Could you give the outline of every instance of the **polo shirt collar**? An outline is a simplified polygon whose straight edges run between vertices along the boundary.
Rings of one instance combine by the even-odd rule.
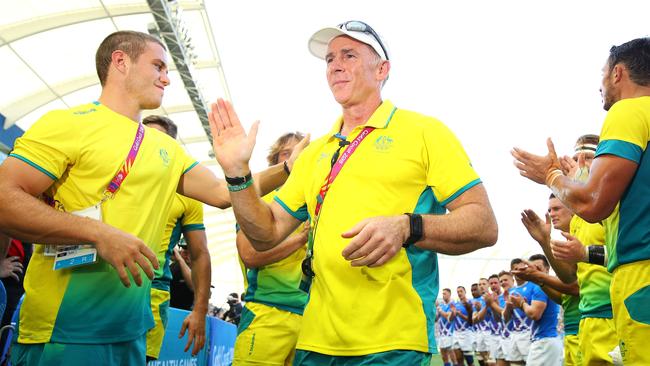
[[[373,127],[379,129],[384,129],[388,126],[391,119],[396,109],[392,102],[385,100],[380,105],[374,112],[369,119],[364,125],[357,126],[354,130],[363,128],[368,127]],[[334,124],[333,128],[329,132],[330,139],[335,137],[341,130],[343,121],[343,117],[341,115]]]

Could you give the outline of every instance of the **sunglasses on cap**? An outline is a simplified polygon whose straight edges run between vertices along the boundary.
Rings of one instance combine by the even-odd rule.
[[[340,29],[344,29],[348,31],[361,32],[371,35],[377,41],[383,52],[386,60],[390,60],[389,59],[388,53],[381,39],[371,26],[361,21],[352,20],[342,23],[337,26]]]

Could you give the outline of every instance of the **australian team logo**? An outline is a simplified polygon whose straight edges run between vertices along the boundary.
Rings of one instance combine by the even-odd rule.
[[[329,158],[330,155],[324,152],[321,152],[321,153],[318,158],[317,161],[318,164],[321,160],[328,158]]]
[[[170,159],[169,158],[168,153],[165,148],[161,148],[159,151],[159,154],[164,166],[168,166],[169,164]]]
[[[388,152],[392,147],[393,141],[394,141],[391,137],[383,135],[381,135],[375,140],[374,145],[376,150],[382,152]]]

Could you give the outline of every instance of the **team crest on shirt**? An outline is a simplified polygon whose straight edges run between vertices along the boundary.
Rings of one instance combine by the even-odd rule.
[[[329,157],[329,155],[327,153],[323,152],[322,151],[317,160],[317,163],[324,159]]]
[[[376,150],[382,152],[388,152],[392,147],[393,141],[394,141],[391,137],[383,135],[380,135],[375,141],[374,145]]]
[[[159,155],[165,167],[166,165],[166,168],[169,164],[170,159],[169,158],[167,150],[163,148],[162,147],[159,151]]]

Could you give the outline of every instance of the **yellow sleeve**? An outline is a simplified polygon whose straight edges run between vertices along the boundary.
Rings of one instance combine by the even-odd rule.
[[[305,188],[309,181],[308,179],[312,170],[308,164],[312,149],[308,147],[299,157],[294,164],[293,169],[290,175],[284,185],[280,189],[275,196],[275,201],[279,203],[286,211],[299,221],[304,221],[308,219],[308,215],[305,194]]]
[[[198,161],[189,155],[187,153],[183,147],[174,140],[173,139],[176,150],[176,158],[180,161],[183,168],[182,173],[185,174],[194,167],[199,164]]]
[[[205,230],[203,218],[203,205],[198,201],[189,198],[184,196],[179,196],[183,202],[185,207],[185,211],[181,220],[182,230],[184,232],[196,230]]]
[[[74,122],[74,117],[66,111],[53,111],[44,115],[22,136],[16,140],[15,147],[10,156],[22,160],[54,180],[58,180],[64,173],[69,165],[74,165],[79,156],[79,145],[78,140],[82,134]]]
[[[650,139],[650,114],[647,110],[647,106],[634,99],[624,99],[614,104],[610,109],[607,115],[601,131],[600,142],[597,149],[596,156],[607,154],[615,155],[639,163]]]
[[[431,187],[434,194],[437,200],[443,207],[468,189],[479,183],[480,179],[471,165],[471,163],[464,149],[456,137],[445,125],[435,119],[433,124],[426,127],[423,134],[425,149],[425,156],[427,184]]]

